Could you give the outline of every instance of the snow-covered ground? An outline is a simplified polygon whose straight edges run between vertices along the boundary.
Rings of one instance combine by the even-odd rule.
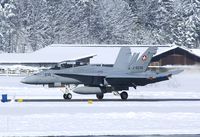
[[[200,101],[187,101],[151,102],[112,102],[94,102],[90,104],[87,102],[24,102],[20,103],[18,102],[0,103],[0,136],[38,136],[61,135],[112,135],[155,134],[200,134]],[[200,98],[200,69],[197,67],[193,68],[188,68],[182,73],[173,77],[168,81],[154,84],[143,87],[139,87],[135,90],[131,88],[129,92],[129,98]],[[61,89],[50,89],[46,87],[26,85],[19,83],[22,77],[14,76],[0,76],[0,94],[8,94],[8,98],[22,99],[31,98],[41,98],[62,99],[62,94]],[[73,98],[80,99],[84,98],[91,99],[95,98],[95,96],[86,96],[73,94]],[[114,98],[118,99],[120,97],[107,94],[104,98]]]

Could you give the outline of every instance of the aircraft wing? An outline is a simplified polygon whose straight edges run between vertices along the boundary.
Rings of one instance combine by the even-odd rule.
[[[163,77],[172,77],[170,76],[178,74],[184,71],[182,70],[170,70],[170,71],[159,73],[145,74],[139,74],[141,73],[130,75],[132,74],[117,75],[109,75],[105,77],[108,78],[125,78],[123,79],[128,78],[126,79],[131,78],[146,79],[153,79]]]
[[[63,73],[56,73],[54,74],[60,76],[65,77],[69,77],[78,76],[82,76],[95,77],[99,77],[97,76],[101,77],[105,77],[105,74],[99,73],[69,73],[71,74]]]
[[[165,72],[154,74],[155,73],[149,74],[139,74],[141,73],[135,74],[137,73],[131,74],[118,74],[106,75],[102,73],[77,73],[71,74],[73,73],[68,74],[64,73],[56,73],[56,75],[64,77],[84,76],[85,77],[98,77],[113,78],[151,78],[149,77],[153,78],[162,77],[175,75],[180,73],[184,71],[182,70],[178,70],[178,69],[176,70],[172,70]]]
[[[72,78],[80,81],[87,85],[94,85],[94,86],[103,84],[105,81],[106,80],[109,84],[114,86],[116,87],[120,85],[121,83],[125,85],[132,85],[135,89],[137,85],[145,85],[151,83],[159,82],[161,81],[168,80],[171,76],[179,73],[183,71],[184,70],[172,70],[167,72],[161,73],[153,73],[155,72],[146,73],[128,74],[113,74],[109,75],[94,73],[90,74],[84,73],[75,74],[57,73],[56,75],[63,77],[70,78]]]

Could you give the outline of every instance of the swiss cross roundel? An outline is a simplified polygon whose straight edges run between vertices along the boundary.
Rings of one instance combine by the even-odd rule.
[[[145,55],[143,55],[142,60],[145,61],[147,60],[147,56]]]

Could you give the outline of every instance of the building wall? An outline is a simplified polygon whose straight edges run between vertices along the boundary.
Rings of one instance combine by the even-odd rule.
[[[192,65],[199,64],[199,62],[194,58],[196,57],[191,58],[193,57],[186,55],[188,54],[183,55],[177,54],[170,54],[172,55],[168,55],[162,58],[158,61],[153,62],[152,64],[155,65],[162,65],[160,66],[167,65]]]

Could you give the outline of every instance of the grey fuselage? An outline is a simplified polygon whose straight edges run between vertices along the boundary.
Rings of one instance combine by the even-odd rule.
[[[83,84],[87,86],[97,86],[101,87],[112,86],[114,91],[115,90],[119,91],[124,90],[128,90],[129,87],[143,86],[150,83],[153,83],[165,80],[169,80],[167,76],[154,79],[151,79],[156,76],[156,72],[150,71],[140,72],[136,73],[131,71],[124,70],[120,70],[116,68],[112,67],[95,66],[91,65],[85,65],[87,66],[82,66],[69,68],[53,69],[46,70],[23,79],[22,82],[28,84],[55,84],[53,85],[59,84],[57,85],[62,84],[66,85],[71,84]]]

